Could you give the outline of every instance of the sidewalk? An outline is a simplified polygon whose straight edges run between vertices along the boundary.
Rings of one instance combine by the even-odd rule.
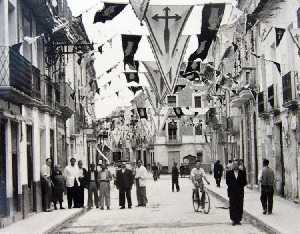
[[[7,228],[0,229],[0,234],[35,234],[52,233],[52,231],[65,222],[81,214],[85,210],[81,208],[77,208],[75,209],[55,210],[51,212],[42,212],[34,214],[32,216],[14,223],[6,227]]]
[[[271,233],[275,233],[290,234],[300,233],[300,207],[296,204],[292,202],[277,196],[274,196],[274,207],[272,215],[262,215],[262,209],[260,199],[260,192],[255,190],[251,190],[245,187],[244,213],[245,217],[250,219],[250,221],[262,227]],[[228,200],[226,183],[223,178],[221,185],[221,188],[217,188],[213,176],[207,176],[212,185],[207,186],[208,190],[217,197],[222,200],[227,202]]]

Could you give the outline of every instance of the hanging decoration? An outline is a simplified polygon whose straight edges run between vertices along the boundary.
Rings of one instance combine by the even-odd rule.
[[[122,34],[121,36],[122,40],[122,45],[124,53],[124,71],[127,64],[132,70],[138,70],[138,62],[136,61],[134,61],[134,56],[137,50],[142,37],[141,35],[126,35]]]
[[[119,14],[127,5],[128,4],[112,3],[104,3],[104,6],[102,10],[97,11],[94,17],[94,24],[99,22],[104,23],[108,20],[111,20]]]
[[[147,119],[148,119],[146,108],[137,108],[137,111],[141,119],[144,119],[142,118]]]
[[[186,71],[191,70],[190,67],[196,59],[200,59],[203,61],[207,57],[208,53],[209,50],[212,43],[216,38],[217,33],[219,29],[221,22],[223,18],[225,8],[225,4],[206,4],[203,9],[202,15],[202,19],[201,34],[197,35],[198,41],[198,47],[196,51],[190,55],[188,61],[188,65],[186,69]]]
[[[138,83],[140,82],[138,73],[136,72],[126,72],[124,73],[126,77],[127,83],[135,82]]]
[[[141,86],[129,86],[128,88],[135,96],[137,92],[143,90],[143,87]]]
[[[147,10],[145,20],[150,33],[148,40],[151,46],[152,50],[160,71],[167,87],[169,93],[172,93],[176,85],[180,66],[190,38],[189,36],[181,36],[184,27],[193,7],[186,5],[173,6],[161,5],[150,5]]]
[[[143,25],[142,22],[144,18],[150,2],[150,0],[129,0],[130,3],[134,11],[134,12],[141,24],[142,25]]]

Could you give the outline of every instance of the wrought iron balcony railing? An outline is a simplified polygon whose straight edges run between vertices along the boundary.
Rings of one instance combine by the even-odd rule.
[[[32,101],[31,98],[40,99],[41,95],[40,80],[40,73],[39,69],[35,67],[24,57],[19,53],[11,48],[6,46],[0,46],[0,97],[6,100],[14,102],[23,104]]]

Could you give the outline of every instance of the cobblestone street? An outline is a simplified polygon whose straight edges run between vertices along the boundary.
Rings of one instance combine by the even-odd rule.
[[[170,186],[171,181],[169,177],[164,177],[155,183],[151,180],[148,181],[147,193],[149,202],[147,208],[139,208],[135,207],[131,210],[127,209],[123,210],[118,210],[118,195],[115,187],[112,191],[112,210],[108,211],[107,210],[93,209],[89,211],[77,219],[63,226],[58,233],[64,234],[69,233],[160,233],[237,233],[264,233],[246,221],[244,221],[242,226],[231,226],[227,209],[225,209],[225,205],[211,196],[211,203],[212,207],[211,212],[207,215],[200,213],[195,213],[193,209],[191,195],[192,187],[189,179],[184,178],[180,180],[181,186],[181,192],[172,194]],[[133,203],[136,204],[135,191],[133,187]]]

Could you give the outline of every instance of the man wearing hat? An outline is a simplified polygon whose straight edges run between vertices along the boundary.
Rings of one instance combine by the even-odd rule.
[[[116,187],[118,188],[119,192],[119,203],[120,209],[125,209],[125,197],[126,195],[128,206],[128,208],[131,209],[132,205],[131,195],[131,191],[133,183],[133,176],[132,171],[126,168],[126,163],[122,163],[121,168],[121,169],[117,171],[116,178]]]
[[[52,211],[50,209],[51,198],[52,196],[52,183],[53,185],[51,178],[51,170],[52,162],[51,158],[47,158],[46,161],[46,163],[42,166],[41,171],[41,178],[42,196],[43,210],[46,212]]]
[[[66,180],[67,194],[68,208],[71,209],[73,204],[73,206],[75,206],[76,198],[76,191],[78,186],[80,185],[77,176],[78,178],[78,169],[76,165],[75,166],[76,160],[73,156],[70,160],[70,165],[67,166],[64,171],[64,175]]]

